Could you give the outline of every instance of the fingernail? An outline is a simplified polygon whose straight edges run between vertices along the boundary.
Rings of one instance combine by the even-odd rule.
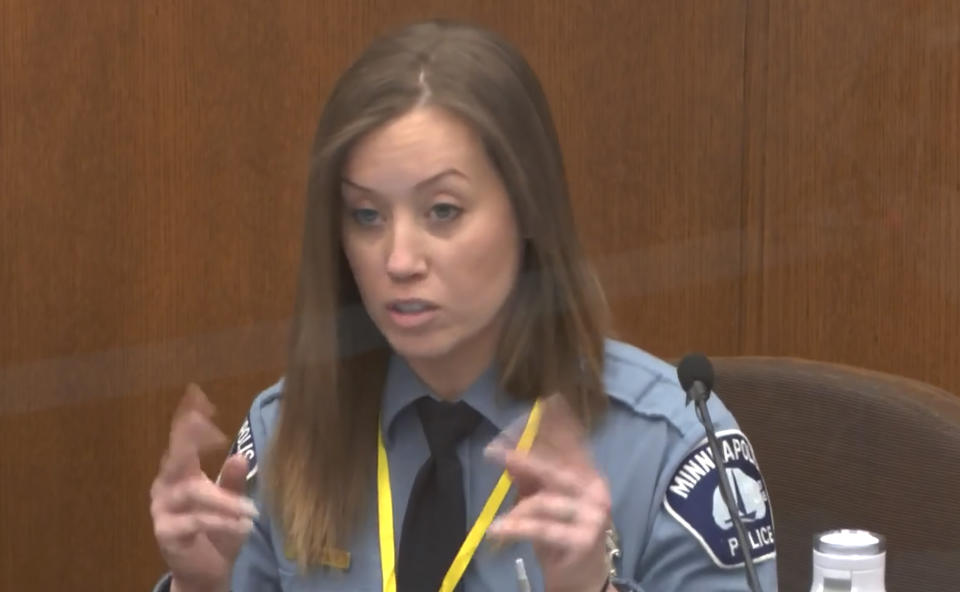
[[[484,455],[487,459],[501,461],[506,458],[507,450],[502,445],[493,443],[484,448]]]
[[[500,552],[505,546],[504,542],[500,539],[495,537],[488,537],[484,539],[484,540],[490,551],[496,553]]]
[[[255,518],[259,517],[259,511],[255,503],[252,499],[248,498],[243,498],[241,502],[243,513],[251,518]]]
[[[244,534],[248,534],[252,531],[253,527],[253,521],[248,518],[241,518],[239,522],[240,528]]]

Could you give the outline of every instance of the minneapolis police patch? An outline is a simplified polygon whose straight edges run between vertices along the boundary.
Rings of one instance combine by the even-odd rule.
[[[246,478],[248,482],[257,474],[257,464],[255,444],[249,418],[249,414],[245,419],[229,452],[229,456],[240,453],[247,459],[248,467],[248,472]]]
[[[735,527],[721,493],[719,475],[708,441],[704,439],[679,465],[668,486],[664,501],[665,509],[697,539],[717,566],[724,568],[740,567],[744,564],[744,549],[739,545]],[[754,563],[775,557],[774,529],[770,501],[752,447],[744,434],[738,430],[721,430],[717,434],[734,502],[746,532],[748,549]]]

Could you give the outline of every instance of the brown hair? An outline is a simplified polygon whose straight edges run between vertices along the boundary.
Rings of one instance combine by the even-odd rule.
[[[301,265],[282,408],[265,471],[266,495],[282,523],[288,554],[304,566],[317,562],[328,547],[345,548],[373,490],[379,408],[390,350],[364,309],[340,243],[341,174],[347,153],[363,135],[423,103],[439,106],[461,117],[478,131],[511,199],[525,245],[521,271],[507,313],[497,361],[502,386],[511,396],[528,400],[554,392],[563,393],[589,426],[606,405],[602,376],[606,307],[598,282],[585,263],[575,231],[558,140],[544,93],[535,74],[520,53],[498,35],[475,26],[445,21],[416,23],[375,41],[339,79],[320,119],[312,152]]]

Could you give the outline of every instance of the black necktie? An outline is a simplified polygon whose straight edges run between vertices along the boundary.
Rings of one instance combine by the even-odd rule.
[[[417,473],[411,492],[403,522],[396,572],[398,592],[437,592],[444,577],[466,536],[466,512],[462,470],[456,451],[457,444],[474,430],[482,417],[464,402],[451,403],[439,401],[426,397],[417,401],[416,405],[430,451],[430,456]],[[458,584],[457,589],[462,591],[462,585]]]

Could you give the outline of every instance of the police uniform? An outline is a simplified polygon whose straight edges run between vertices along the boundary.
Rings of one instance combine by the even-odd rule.
[[[607,478],[612,501],[612,519],[621,552],[615,563],[617,589],[645,592],[692,591],[748,591],[741,549],[727,509],[719,495],[717,473],[703,430],[676,379],[674,367],[628,344],[608,339],[605,350],[604,385],[611,402],[606,415],[590,436],[591,452],[597,469]],[[247,477],[261,513],[235,564],[232,579],[232,592],[275,591],[378,592],[382,590],[376,496],[371,494],[370,507],[349,548],[334,552],[329,563],[303,572],[284,554],[283,533],[257,498],[256,462],[263,462],[282,396],[282,380],[257,396],[234,447],[247,455],[252,469]],[[715,396],[708,403],[718,433],[732,489],[748,535],[748,546],[765,592],[777,590],[772,509],[751,447],[730,413]],[[392,356],[383,394],[381,428],[389,465],[395,534],[400,532],[413,480],[430,453],[412,402],[429,392],[401,357]],[[503,469],[484,458],[484,448],[502,431],[523,421],[530,411],[530,404],[497,393],[496,376],[488,370],[461,397],[485,419],[457,449],[463,468],[468,526],[476,519]],[[462,578],[463,592],[505,592],[517,590],[515,558],[523,558],[533,591],[543,589],[542,578],[531,544],[523,543],[500,548],[481,543]],[[166,577],[156,586],[156,592],[164,591],[170,578]],[[509,494],[500,512],[512,507]]]

